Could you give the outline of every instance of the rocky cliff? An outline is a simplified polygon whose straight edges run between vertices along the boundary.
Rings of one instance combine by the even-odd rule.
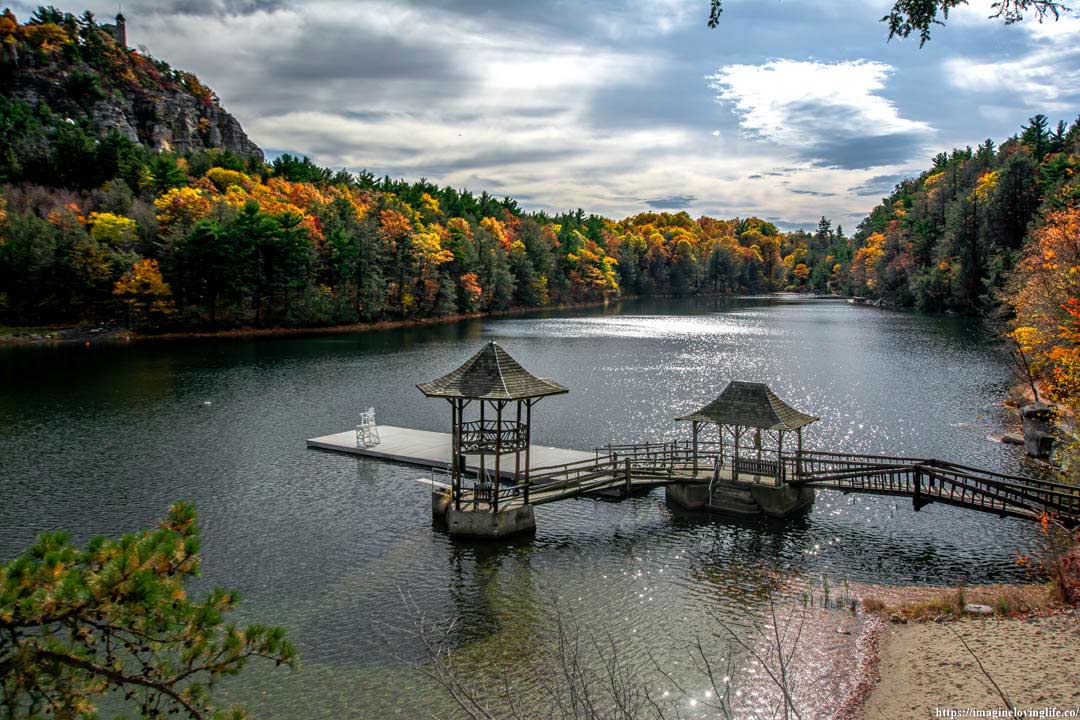
[[[203,149],[221,149],[249,157],[263,158],[262,151],[247,136],[236,119],[223,109],[215,94],[194,76],[124,45],[114,26],[97,24],[91,16],[76,17],[46,7],[23,25],[7,10],[0,18],[0,95],[25,106],[38,117],[78,125],[102,137],[114,129],[129,140],[159,150],[180,152]]]
[[[182,152],[192,150],[217,148],[241,155],[263,158],[262,150],[249,139],[238,121],[221,107],[215,98],[209,102],[192,94],[182,87],[162,88],[136,93],[111,93],[108,97],[86,100],[73,98],[65,86],[63,72],[57,77],[25,73],[18,76],[3,90],[3,94],[34,107],[45,104],[59,120],[88,123],[95,133],[102,136],[113,129],[129,140],[162,151]]]

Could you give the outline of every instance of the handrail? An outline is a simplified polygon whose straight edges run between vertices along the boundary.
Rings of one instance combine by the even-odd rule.
[[[514,499],[528,489],[533,497],[547,502],[625,483],[628,489],[634,484],[626,474],[632,471],[639,479],[638,485],[701,482],[701,471],[717,465],[722,456],[734,473],[769,476],[781,483],[820,485],[837,482],[842,490],[900,493],[924,498],[1008,514],[1020,514],[1027,517],[1049,511],[1080,522],[1080,487],[986,470],[941,460],[889,455],[878,455],[809,450],[794,453],[772,452],[760,459],[752,455],[735,458],[734,453],[721,453],[727,446],[715,441],[699,441],[698,445],[676,439],[671,441],[613,445],[595,449],[595,457],[531,469],[528,483],[499,484],[498,499]],[[472,488],[475,499],[495,497],[492,485],[482,481]]]

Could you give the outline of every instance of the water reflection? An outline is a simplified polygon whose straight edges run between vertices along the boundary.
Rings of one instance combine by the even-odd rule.
[[[555,313],[354,335],[93,348],[0,350],[0,557],[9,557],[41,531],[65,526],[79,539],[146,526],[177,497],[195,501],[203,519],[206,575],[199,584],[238,586],[245,598],[243,618],[286,625],[304,653],[304,669],[291,677],[257,671],[228,688],[229,696],[247,701],[262,718],[407,718],[430,714],[438,690],[399,661],[423,654],[408,632],[403,592],[430,618],[460,617],[453,640],[478,673],[505,674],[526,686],[538,669],[537,651],[550,637],[551,601],[569,602],[582,625],[603,629],[627,644],[627,657],[644,669],[651,653],[686,668],[686,649],[713,608],[733,619],[761,608],[764,588],[777,577],[809,582],[932,583],[1001,581],[1023,576],[1011,554],[1028,546],[1033,530],[1023,523],[931,504],[917,514],[902,500],[820,492],[811,512],[785,523],[730,521],[674,511],[659,490],[620,502],[582,499],[538,507],[536,539],[493,546],[454,541],[431,528],[429,489],[415,480],[426,472],[401,466],[307,451],[303,439],[351,427],[358,411],[374,405],[381,422],[445,431],[450,421],[443,405],[426,400],[412,386],[456,367],[484,340],[497,339],[536,374],[564,382],[571,394],[542,403],[535,415],[535,440],[544,444],[583,448],[684,432],[672,418],[713,398],[729,379],[763,380],[794,406],[823,417],[806,436],[809,447],[949,458],[999,471],[1030,471],[1018,449],[986,440],[1004,427],[1000,399],[1009,382],[1007,361],[970,320],[897,314],[839,303],[760,300],[636,303],[575,313]]]

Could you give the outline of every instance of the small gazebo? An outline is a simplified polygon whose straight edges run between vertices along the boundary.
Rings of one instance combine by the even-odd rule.
[[[715,424],[718,430],[719,444],[717,469],[724,465],[725,447],[729,447],[732,455],[732,479],[737,481],[740,473],[757,476],[772,476],[782,483],[784,479],[783,451],[785,435],[795,432],[798,458],[802,450],[803,428],[820,419],[796,410],[782,400],[764,383],[732,381],[715,400],[693,413],[675,419],[692,422],[693,461],[696,474],[698,462],[699,435],[703,425]],[[747,437],[753,438],[751,444],[743,444]],[[775,454],[775,460],[768,458]]]
[[[536,377],[525,369],[493,340],[457,369],[438,379],[416,385],[425,396],[449,400],[452,412],[451,495],[454,511],[461,512],[466,455],[479,455],[479,476],[471,498],[477,510],[483,503],[493,513],[499,513],[499,490],[503,455],[514,454],[513,485],[521,491],[524,504],[529,503],[529,454],[531,439],[531,410],[542,397],[567,393],[568,389],[553,381]],[[493,481],[487,482],[486,463],[488,456],[493,458]],[[471,407],[473,419],[466,421],[466,410]]]

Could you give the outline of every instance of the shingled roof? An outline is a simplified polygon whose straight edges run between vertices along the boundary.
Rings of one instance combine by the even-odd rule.
[[[732,381],[716,399],[696,412],[676,420],[699,421],[775,430],[795,430],[818,420],[820,418],[799,412],[777,397],[765,383]]]
[[[421,392],[430,397],[494,400],[518,400],[567,393],[568,389],[553,381],[536,377],[526,370],[493,340],[457,369],[446,375],[430,382],[417,385]]]

